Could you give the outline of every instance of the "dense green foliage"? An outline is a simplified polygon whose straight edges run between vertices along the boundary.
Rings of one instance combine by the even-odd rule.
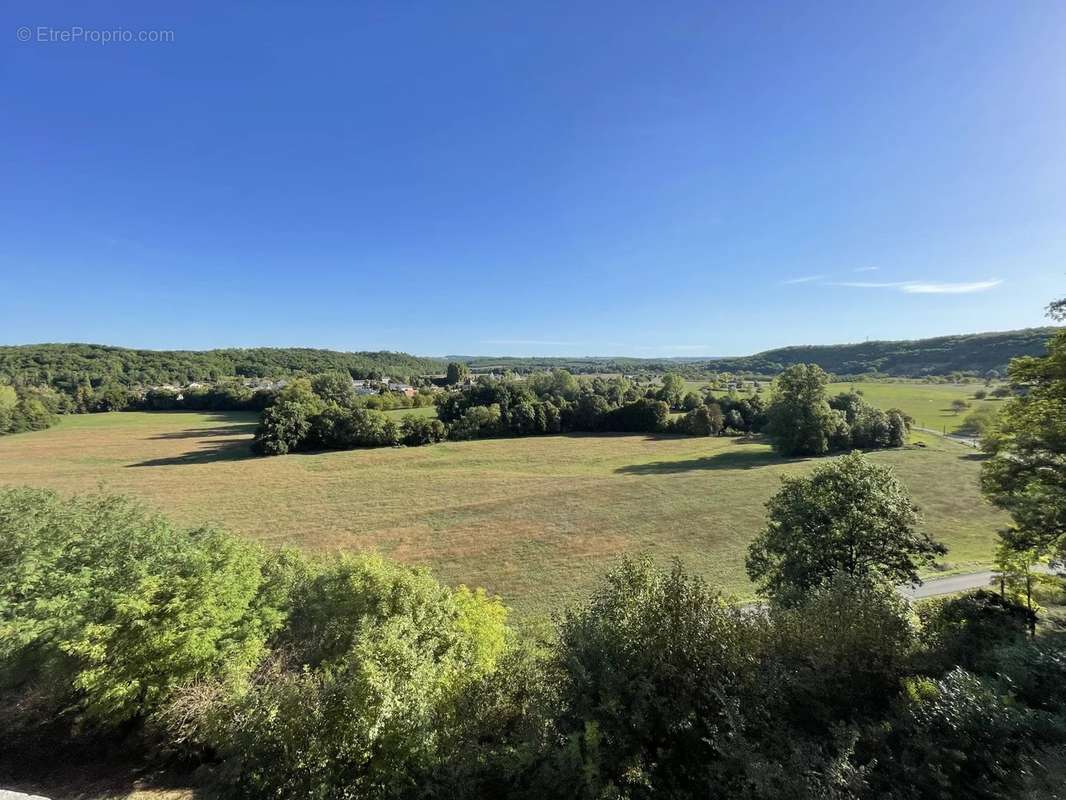
[[[695,407],[671,421],[671,408],[681,408],[681,379],[672,375],[660,386],[641,387],[623,378],[576,378],[564,370],[532,374],[526,380],[482,378],[437,396],[437,421],[408,415],[399,424],[367,407],[368,403],[355,395],[348,382],[327,380],[327,376],[294,380],[277,394],[263,414],[254,445],[255,452],[271,456],[301,450],[431,444],[448,438],[459,441],[478,438],[584,432],[674,433],[698,436],[717,435],[727,428],[740,432],[756,431],[763,421],[761,399],[730,396],[696,398]]]
[[[788,368],[775,380],[773,400],[767,410],[766,432],[775,448],[784,456],[814,456],[856,448],[871,449],[903,446],[909,422],[904,414],[895,408],[886,412],[867,404],[858,393],[843,393],[828,399],[825,391],[830,378],[825,371],[813,364],[800,364]]]
[[[739,432],[756,431],[761,424],[761,399],[757,396],[743,398],[727,395],[717,399],[710,393],[701,398],[693,394],[695,404],[678,422],[670,422],[670,411],[684,409],[682,393],[683,382],[678,375],[666,374],[661,384],[643,387],[625,378],[576,378],[564,369],[530,374],[526,380],[495,380],[482,377],[473,385],[448,394],[438,401],[438,417],[448,423],[458,423],[474,409],[489,409],[493,419],[499,414],[494,435],[520,435],[577,431],[586,432],[611,432],[680,433],[694,435],[716,435],[728,426]],[[725,420],[723,411],[735,412],[730,426]]]
[[[23,386],[13,386],[0,382],[0,435],[45,429],[55,423],[58,414],[67,409],[67,402],[65,397],[48,388],[38,388]]]
[[[1012,382],[1024,388],[1024,394],[1008,401],[983,439],[983,448],[991,456],[982,469],[982,487],[993,503],[1009,511],[1017,528],[1012,534],[1021,549],[1034,547],[1066,556],[1066,330],[1060,330],[1051,341],[1046,356],[1019,358],[1010,365],[1009,375]]]
[[[443,372],[444,365],[441,361],[392,352],[343,352],[306,348],[271,348],[221,349],[205,351],[167,351],[139,350],[88,344],[42,344],[0,347],[0,376],[12,382],[49,386],[72,395],[79,385],[86,384],[94,388],[111,384],[126,387],[217,381],[230,377],[277,378],[334,371],[345,372],[356,378],[388,376],[406,378]]]
[[[240,795],[250,797],[335,797],[342,786],[360,796],[401,796],[412,792],[414,778],[438,757],[459,692],[493,668],[510,641],[502,605],[479,592],[446,589],[425,574],[366,556],[315,563],[288,551],[271,556],[227,534],[209,529],[182,531],[120,498],[102,496],[68,500],[40,490],[11,489],[0,492],[0,680],[5,694],[24,697],[20,728],[2,732],[10,744],[31,732],[34,724],[50,725],[72,707],[82,728],[118,733],[145,724],[191,755],[209,753],[223,766],[219,779]]]
[[[917,618],[882,576],[835,573],[790,603],[743,609],[678,567],[664,573],[646,560],[622,560],[585,603],[566,612],[550,636],[520,636],[508,628],[504,606],[477,591],[444,588],[425,573],[366,556],[314,562],[288,550],[270,555],[215,530],[182,531],[116,497],[64,500],[48,492],[16,488],[0,492],[0,671],[8,704],[0,746],[17,746],[37,724],[59,737],[67,708],[103,742],[139,729],[153,734],[154,747],[204,765],[217,794],[245,798],[632,798],[912,798],[1018,798],[1044,747],[1062,743],[1066,658],[1054,637],[1029,642],[1016,624],[1021,612],[1007,600],[942,601],[921,608]]]
[[[903,583],[918,584],[918,569],[930,566],[947,549],[917,529],[918,510],[889,469],[869,462],[857,451],[816,468],[808,477],[784,478],[782,489],[768,501],[767,527],[751,544],[747,561],[748,574],[763,592],[782,604],[796,603],[814,589],[841,575],[854,579],[895,584]]]
[[[47,490],[13,490],[0,491],[0,658],[6,683],[40,678],[59,707],[74,697],[86,718],[99,725],[113,726],[158,710],[178,686],[211,676],[224,680],[245,678],[264,655],[264,641],[280,621],[277,610],[270,605],[266,565],[252,548],[213,528],[184,532],[117,497],[63,500]]]
[[[399,423],[367,405],[366,399],[356,395],[350,381],[326,372],[310,380],[302,378],[291,381],[275,395],[272,403],[263,412],[253,445],[253,451],[265,455],[277,455],[304,450],[345,449],[361,447],[379,447],[403,444],[415,446],[441,441],[446,437],[446,429],[440,421],[407,415]]]

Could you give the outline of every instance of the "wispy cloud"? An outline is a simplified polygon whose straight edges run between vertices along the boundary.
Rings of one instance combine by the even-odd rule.
[[[980,292],[999,286],[1003,281],[998,279],[985,281],[953,283],[924,283],[916,282],[906,284],[903,288],[903,292],[919,294],[950,294]]]
[[[877,282],[855,281],[835,281],[828,282],[824,285],[832,286],[856,288],[902,288],[909,284],[906,282]]]
[[[856,268],[851,271],[858,273],[877,271],[880,267],[873,266],[864,267]]]
[[[825,285],[844,287],[879,289],[883,288],[894,289],[910,294],[959,294],[986,291],[1002,284],[1002,280],[996,279],[992,280],[969,282],[932,282],[910,281],[882,282],[844,281],[830,282]]]
[[[825,279],[826,275],[810,275],[782,281],[780,285],[789,285],[813,282]]]

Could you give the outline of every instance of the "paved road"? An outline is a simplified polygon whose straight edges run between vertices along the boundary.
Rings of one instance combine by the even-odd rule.
[[[968,573],[927,580],[920,586],[916,587],[904,586],[899,589],[900,593],[911,599],[918,599],[956,593],[973,589],[993,587],[996,573],[988,570],[978,572]],[[1050,574],[1054,571],[1045,565],[1035,565],[1032,571]]]
[[[910,599],[917,599],[955,593],[978,588],[986,588],[991,586],[995,573],[991,571],[978,572],[956,575],[940,578],[927,580],[921,585],[917,587],[904,586],[899,588],[899,592]]]
[[[972,448],[979,448],[979,438],[960,434],[945,434],[938,430],[922,427],[914,427],[913,430],[929,433],[950,441],[953,441]]]

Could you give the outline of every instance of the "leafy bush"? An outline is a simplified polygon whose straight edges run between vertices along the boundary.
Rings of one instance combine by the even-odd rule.
[[[1011,647],[1002,648],[996,652],[996,666],[1000,675],[1006,680],[1015,697],[1030,707],[1062,715],[1066,710],[1066,651],[1061,638],[1029,643],[1022,641]]]
[[[955,669],[942,679],[916,678],[908,680],[887,734],[878,744],[885,750],[869,776],[875,796],[887,796],[903,800],[931,798],[967,798],[996,800],[1016,793],[1036,765],[1039,745],[1062,739],[1049,719],[1015,706],[990,684],[961,669]]]
[[[1024,641],[1032,614],[1024,607],[985,589],[955,597],[927,600],[917,606],[917,613],[921,623],[923,648],[926,654],[926,667],[936,672],[945,672],[957,666],[973,672],[995,672],[995,650]]]
[[[264,575],[262,558],[255,548],[214,529],[178,530],[162,519],[119,497],[97,496],[64,500],[48,490],[9,489],[0,492],[0,662],[7,685],[48,685],[56,707],[73,701],[88,720],[106,727],[151,714],[181,685],[210,678],[226,684],[245,679],[264,654],[266,639],[280,623],[281,611],[263,602]]]
[[[602,424],[603,430],[622,432],[659,432],[665,430],[669,415],[669,407],[665,401],[642,398],[614,409],[604,416]]]
[[[910,666],[916,631],[908,604],[888,585],[873,585],[867,580],[841,574],[807,593],[800,604],[789,606],[772,605],[770,612],[771,627],[769,651],[778,674],[777,683],[781,707],[777,712],[792,726],[810,735],[826,736],[836,723],[874,720],[886,710]]]
[[[196,693],[177,704],[170,717],[185,720],[185,737],[212,747],[224,761],[220,774],[238,795],[252,797],[396,797],[415,793],[420,776],[432,775],[440,766],[447,731],[456,725],[455,704],[458,694],[492,670],[508,645],[505,608],[479,591],[446,589],[423,572],[398,567],[375,557],[339,559],[311,572],[294,590],[289,622],[277,638],[273,657],[264,665],[251,688],[240,696],[218,692],[219,703],[200,705]],[[193,724],[178,710],[186,705],[198,708]]]
[[[411,446],[420,446],[440,442],[447,438],[447,427],[437,419],[430,419],[413,415],[405,415],[401,422],[400,433],[404,445]]]
[[[15,387],[0,382],[0,435],[40,430],[50,427],[57,421],[57,416],[64,408],[63,401],[57,393],[47,388]]]
[[[449,437],[454,440],[459,441],[491,437],[499,434],[501,423],[500,407],[494,404],[490,406],[474,406],[463,411],[461,417],[452,424],[449,430]]]
[[[713,409],[705,405],[701,405],[671,422],[670,431],[695,436],[709,436],[716,435],[721,432],[724,423],[720,408],[714,413]]]
[[[709,765],[720,757],[743,727],[740,697],[744,680],[755,667],[746,639],[751,635],[748,622],[738,610],[728,607],[698,579],[686,576],[678,567],[668,574],[655,569],[648,561],[626,561],[611,571],[586,606],[567,613],[560,627],[558,653],[561,700],[560,732],[571,744],[572,783],[566,796],[594,796],[612,786],[622,796],[686,796],[710,789]]]

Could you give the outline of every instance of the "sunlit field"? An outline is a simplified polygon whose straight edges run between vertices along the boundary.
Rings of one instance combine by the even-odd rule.
[[[916,425],[950,434],[964,427],[968,415],[985,407],[999,409],[1004,401],[1000,399],[975,400],[973,393],[983,389],[990,392],[991,388],[981,383],[969,384],[932,384],[914,381],[892,381],[886,382],[859,381],[830,383],[826,391],[831,395],[854,389],[860,391],[869,403],[882,409],[899,408],[914,418]],[[959,399],[969,402],[971,407],[957,414],[951,407],[952,401]],[[707,382],[695,381],[686,381],[686,390],[698,391]],[[760,382],[764,388],[764,396],[769,397],[767,383]]]
[[[883,409],[898,408],[914,418],[916,426],[949,433],[958,430],[964,426],[967,415],[985,407],[999,409],[1005,401],[999,399],[975,400],[974,392],[988,388],[981,384],[932,384],[912,382],[856,382],[829,384],[828,391],[834,394],[854,388],[860,391],[868,402]],[[970,408],[957,414],[951,407],[952,401],[960,399],[969,402]]]
[[[624,553],[648,552],[663,562],[677,557],[727,592],[750,594],[743,567],[745,547],[764,522],[764,503],[784,475],[807,473],[818,460],[781,460],[765,444],[737,439],[631,435],[574,435],[448,443],[418,448],[395,448],[256,458],[247,449],[257,419],[248,413],[130,413],[65,416],[54,429],[0,438],[0,483],[45,486],[71,493],[102,489],[131,494],[186,524],[214,523],[272,546],[294,545],[316,551],[375,550],[410,564],[426,565],[447,582],[480,585],[502,596],[522,616],[553,610],[584,595],[608,562]],[[947,560],[955,568],[988,562],[995,532],[1007,519],[988,505],[978,491],[979,456],[967,448],[929,436],[928,447],[871,453],[873,461],[893,467],[923,510],[925,527],[952,547]]]

